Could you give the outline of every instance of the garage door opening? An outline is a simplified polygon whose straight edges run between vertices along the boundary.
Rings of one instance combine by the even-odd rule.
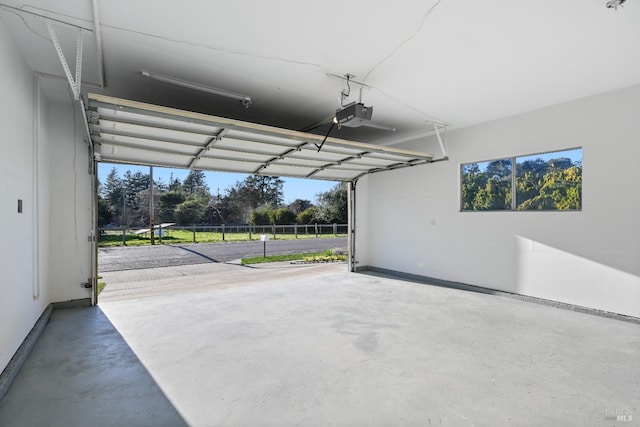
[[[425,153],[368,144],[267,126],[111,97],[88,94],[87,121],[96,160],[102,162],[197,170],[241,173],[261,177],[288,177],[343,182],[346,186],[348,218],[347,224],[348,268],[352,272],[355,268],[355,185],[359,178],[368,174],[429,163],[433,161],[433,155]],[[149,197],[153,197],[154,191],[149,191]],[[97,288],[93,296],[97,301]]]
[[[320,254],[329,251],[345,254],[348,242],[347,207],[345,186],[335,182],[258,176],[105,163],[99,163],[98,168],[99,185],[98,190],[98,271],[102,278],[99,284],[100,299],[118,294],[118,284],[110,283],[116,272],[207,264],[213,265],[223,263],[237,263],[241,258],[254,257],[258,258],[297,254]],[[161,247],[151,247],[151,223],[155,223],[154,244]],[[180,274],[189,276],[193,270],[182,268]],[[150,183],[153,174],[153,199]],[[269,242],[262,242],[263,236],[267,236]]]

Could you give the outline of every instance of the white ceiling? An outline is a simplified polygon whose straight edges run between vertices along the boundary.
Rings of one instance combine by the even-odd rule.
[[[85,83],[83,93],[92,92],[296,130],[327,120],[340,105],[340,91],[345,89],[343,80],[329,75],[351,74],[368,85],[362,92],[364,104],[374,106],[373,123],[398,129],[394,132],[367,128],[333,130],[332,137],[385,144],[429,131],[431,119],[462,127],[640,83],[640,3],[632,0],[616,10],[605,8],[606,0],[464,0],[373,2],[364,0],[303,2],[298,0],[262,1],[183,0],[178,3],[152,0],[98,0],[106,85],[103,91]],[[4,0],[0,15],[31,67],[38,72],[64,76],[43,21],[33,16],[33,12],[94,30],[92,0]],[[237,101],[141,78],[141,69],[252,96],[253,105],[247,110]],[[100,82],[94,32],[87,32],[84,45],[83,83]],[[44,85],[50,98],[69,97],[64,81],[47,79]],[[75,58],[74,32],[64,28],[57,29],[68,58]],[[352,83],[350,101],[357,100],[359,86]],[[327,131],[328,125],[314,129],[319,134]]]

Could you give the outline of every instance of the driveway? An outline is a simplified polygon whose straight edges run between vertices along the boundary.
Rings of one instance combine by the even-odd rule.
[[[98,253],[99,272],[106,272],[139,269],[226,262],[246,257],[263,256],[263,242],[259,241],[244,242],[181,244],[146,246],[116,247],[99,248]],[[347,249],[347,237],[333,238],[304,239],[294,240],[271,240],[266,242],[266,249],[267,255],[273,255],[322,251],[334,248]]]

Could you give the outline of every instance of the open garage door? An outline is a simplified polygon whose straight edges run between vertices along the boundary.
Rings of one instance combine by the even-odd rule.
[[[431,162],[434,156],[430,154],[332,138],[328,138],[319,152],[323,136],[261,125],[111,97],[89,94],[88,119],[93,142],[102,161],[252,174],[320,179],[336,181],[353,181],[365,174]]]
[[[354,270],[354,213],[355,181],[366,174],[429,163],[434,160],[432,154],[362,143],[267,126],[95,94],[88,94],[87,119],[96,157],[99,161],[180,168],[339,181],[350,183],[350,224],[349,228],[350,270]]]

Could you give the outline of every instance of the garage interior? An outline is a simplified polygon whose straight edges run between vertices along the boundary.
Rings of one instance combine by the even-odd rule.
[[[511,3],[444,0],[374,5],[364,2],[184,2],[180,4],[87,0],[21,2],[5,0],[0,5],[1,168],[5,238],[0,276],[0,425],[97,425],[270,425],[548,425],[552,424],[611,425],[640,417],[640,329],[640,207],[638,169],[640,126],[640,8],[636,2],[610,0]],[[96,305],[95,203],[95,161],[105,161],[340,180],[350,183],[351,233],[349,265],[308,275],[257,281],[234,288]],[[461,210],[461,168],[464,164],[571,149],[582,149],[583,181],[580,210],[471,212]],[[368,110],[339,124],[340,111],[360,106]],[[125,388],[131,391],[129,404],[116,392]]]

